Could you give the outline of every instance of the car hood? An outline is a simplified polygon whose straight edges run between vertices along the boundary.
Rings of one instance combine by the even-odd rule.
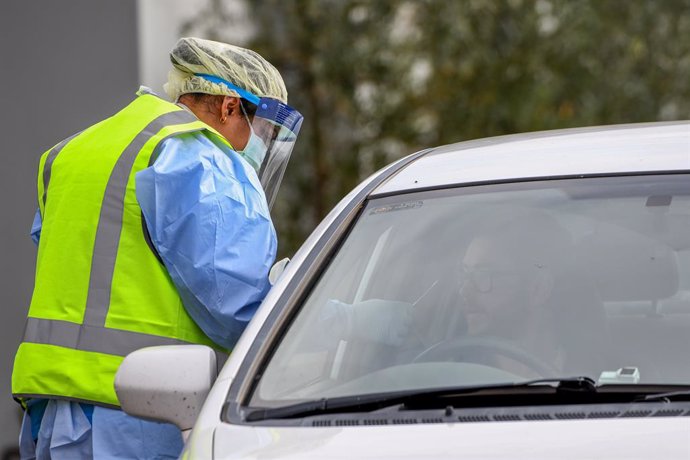
[[[335,427],[331,428],[237,426],[224,424],[217,427],[213,442],[214,458],[220,459],[419,459],[481,458],[500,459],[583,459],[592,458],[625,459],[690,458],[690,418],[686,417],[645,418],[557,421],[502,422],[436,424],[424,424],[396,426]],[[198,458],[192,450],[190,458]]]

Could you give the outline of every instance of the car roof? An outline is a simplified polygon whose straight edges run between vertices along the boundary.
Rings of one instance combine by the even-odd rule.
[[[394,194],[399,192],[464,184],[539,178],[669,171],[690,171],[690,121],[617,125],[547,131],[495,137],[457,143],[431,149],[412,161],[403,162],[398,170],[371,192],[371,196]]]

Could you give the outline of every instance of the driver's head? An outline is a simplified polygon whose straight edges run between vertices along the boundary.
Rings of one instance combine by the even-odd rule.
[[[488,334],[506,337],[517,337],[524,333],[527,325],[550,314],[549,303],[564,254],[569,253],[570,237],[554,219],[542,213],[530,212],[526,215],[523,211],[522,215],[493,218],[485,224],[468,246],[463,256],[458,270],[461,297],[469,334]]]

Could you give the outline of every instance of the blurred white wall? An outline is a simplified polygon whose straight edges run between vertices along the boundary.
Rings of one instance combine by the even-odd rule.
[[[198,19],[197,25],[187,32],[188,35],[204,38],[213,38],[206,35],[212,30],[217,34],[216,39],[241,46],[253,31],[247,13],[244,0],[225,0],[221,2],[222,14],[202,14],[210,11],[212,0],[137,0],[139,40],[139,72],[141,84],[149,87],[159,94],[164,96],[163,85],[166,81],[170,65],[168,54],[178,39],[186,34],[181,29],[184,23],[195,17]]]
[[[168,54],[180,36],[180,28],[183,23],[208,4],[208,0],[137,0],[137,22],[139,33],[139,55],[138,59],[139,67],[139,77],[141,84],[149,87],[159,94],[164,95],[163,88],[170,65]]]

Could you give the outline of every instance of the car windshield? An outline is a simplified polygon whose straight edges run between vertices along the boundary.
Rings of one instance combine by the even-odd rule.
[[[589,377],[598,384],[690,384],[690,367],[686,364],[690,341],[690,179],[687,175],[669,174],[623,177],[603,177],[474,186],[402,194],[370,200],[333,257],[299,307],[255,385],[249,405],[256,407],[277,407],[301,401],[408,390],[510,383],[542,378]]]

